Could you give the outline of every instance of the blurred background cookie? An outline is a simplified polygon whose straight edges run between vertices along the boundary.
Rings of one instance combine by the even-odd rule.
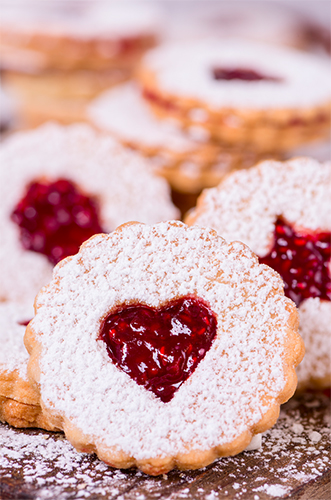
[[[56,119],[64,123],[68,123],[83,119],[85,106],[88,101],[102,90],[130,78],[140,58],[145,51],[156,43],[158,20],[155,7],[131,2],[120,3],[103,1],[91,2],[3,2],[2,9],[0,55],[4,83],[18,99],[20,106],[24,126],[37,125],[48,119]]]
[[[146,100],[159,117],[170,117],[176,119],[182,128],[198,127],[213,139],[231,145],[241,144],[261,152],[284,151],[328,136],[330,129],[330,108],[331,94],[329,82],[331,74],[329,63],[323,59],[292,49],[254,42],[246,39],[207,39],[193,42],[166,44],[151,50],[143,60],[138,75]]]

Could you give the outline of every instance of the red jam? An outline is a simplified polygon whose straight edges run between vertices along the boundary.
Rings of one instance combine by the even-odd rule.
[[[288,224],[284,220],[279,218],[275,223],[274,245],[269,254],[259,259],[261,263],[268,265],[278,272],[284,280],[285,288],[285,295],[294,301],[298,307],[305,299],[312,297],[318,297],[323,300],[331,300],[331,278],[328,270],[331,254],[331,233],[327,232],[319,233],[306,233],[297,232]]]
[[[12,220],[20,227],[20,237],[22,245],[26,249],[41,253],[47,256],[50,261],[54,265],[67,256],[77,253],[81,244],[94,234],[103,232],[98,219],[98,208],[96,202],[91,198],[79,192],[76,186],[68,180],[61,179],[54,182],[34,182],[29,186],[25,195],[17,205],[11,215]]]
[[[26,327],[28,325],[32,318],[29,320],[24,320],[16,322],[21,326],[25,326]]]
[[[187,296],[174,301],[162,308],[156,309],[139,304],[123,308],[105,318],[99,337],[106,343],[108,353],[113,362],[139,384],[151,391],[165,403],[170,401],[178,389],[193,372],[211,346],[216,335],[217,323],[216,316],[202,300],[194,297]]]
[[[253,81],[267,81],[280,82],[281,78],[265,75],[254,70],[248,68],[232,67],[227,68],[221,67],[216,67],[212,69],[214,79],[219,80],[224,80],[228,81],[232,80]]]
[[[178,106],[171,100],[161,96],[157,94],[152,91],[145,88],[142,93],[143,98],[166,110],[170,112],[173,111],[178,111]]]

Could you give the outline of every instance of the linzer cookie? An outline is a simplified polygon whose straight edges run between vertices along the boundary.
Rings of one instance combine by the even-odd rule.
[[[305,343],[306,354],[297,371],[300,389],[309,388],[325,388],[331,386],[331,339],[330,335],[331,313],[331,284],[330,271],[331,245],[330,192],[331,162],[321,163],[309,158],[296,158],[283,163],[274,161],[263,162],[252,169],[231,174],[216,188],[204,191],[198,201],[197,207],[188,216],[186,220],[189,225],[195,224],[214,228],[229,241],[239,240],[247,244],[259,257],[261,262],[274,268],[284,279],[285,294],[293,300],[299,308],[300,323],[299,331]]]
[[[139,87],[133,83],[127,83],[103,93],[92,102],[88,109],[88,115],[93,125],[116,136],[125,145],[137,150],[150,159],[157,172],[166,178],[174,190],[183,193],[200,193],[203,188],[216,186],[229,171],[252,166],[261,158],[261,154],[240,146],[232,147],[226,146],[210,141],[208,135],[200,128],[191,128],[184,132],[174,120],[160,120],[155,117],[142,97]]]
[[[253,436],[271,427],[277,419],[280,405],[292,395],[296,386],[295,367],[303,356],[303,344],[297,332],[297,312],[293,302],[284,296],[282,279],[271,268],[259,264],[255,255],[242,243],[227,244],[214,230],[192,227],[173,221],[151,226],[133,222],[122,225],[110,234],[96,235],[83,244],[78,254],[64,260],[55,267],[52,281],[38,293],[35,304],[36,315],[26,328],[25,343],[30,355],[28,373],[40,395],[42,408],[52,424],[63,429],[68,439],[81,452],[94,452],[109,465],[121,468],[136,466],[148,474],[157,475],[177,467],[183,469],[203,467],[219,457],[239,453],[249,444]]]
[[[139,75],[145,98],[160,117],[174,117],[183,128],[199,127],[213,138],[231,144],[244,144],[260,151],[280,151],[289,149],[329,135],[330,129],[330,69],[328,60],[287,48],[274,46],[246,40],[226,39],[180,43],[165,44],[149,52],[144,58]]]
[[[3,236],[0,251],[0,300],[12,300],[25,298],[32,303],[37,292],[51,277],[53,265],[66,256],[77,252],[81,243],[96,233],[112,231],[121,223],[131,220],[153,223],[178,217],[178,211],[171,202],[169,188],[165,180],[156,176],[150,169],[146,162],[135,153],[126,149],[109,137],[97,133],[86,125],[63,126],[48,124],[33,131],[17,133],[9,138],[0,147],[0,196],[1,200],[0,217],[0,232]]]
[[[29,321],[33,316],[33,309],[32,304],[26,304],[11,302],[0,303],[0,340],[1,344],[0,355],[0,421],[8,423],[16,427],[40,427],[49,430],[57,430],[54,426],[48,423],[43,414],[39,402],[39,395],[29,384],[27,373],[28,354],[23,343],[23,338],[26,326]]]
[[[18,98],[24,124],[35,126],[50,119],[56,119],[66,124],[83,119],[88,101],[103,90],[130,78],[138,62],[147,49],[156,44],[158,16],[155,7],[127,5],[103,2],[79,2],[68,7],[58,2],[38,3],[27,1],[16,5],[9,1],[2,9],[0,52],[3,81]]]

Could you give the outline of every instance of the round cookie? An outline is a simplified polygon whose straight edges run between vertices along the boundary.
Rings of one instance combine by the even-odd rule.
[[[331,162],[322,163],[308,158],[296,158],[286,162],[266,161],[249,170],[230,174],[218,187],[205,191],[199,199],[197,206],[186,218],[187,224],[211,227],[229,241],[241,241],[248,245],[259,257],[260,261],[274,268],[283,277],[285,284],[285,294],[294,300],[299,308],[300,322],[299,331],[305,343],[306,354],[297,371],[299,388],[325,388],[331,385],[331,344],[330,331],[331,313],[330,244],[331,228],[330,211],[331,207],[330,194]]]
[[[256,256],[242,243],[227,244],[214,230],[187,227],[184,223],[172,221],[151,226],[132,222],[121,226],[109,235],[97,235],[83,244],[78,254],[64,260],[55,267],[52,282],[41,290],[35,301],[36,315],[27,327],[25,341],[30,357],[28,372],[40,394],[43,411],[54,425],[63,429],[68,439],[79,451],[94,452],[109,465],[122,468],[136,466],[148,474],[157,475],[176,467],[184,469],[206,466],[220,456],[237,454],[248,445],[254,434],[264,431],[276,422],[280,405],[291,396],[296,386],[295,367],[303,356],[303,344],[297,332],[297,314],[294,304],[284,296],[282,280],[272,269],[258,264]]]
[[[0,305],[0,340],[1,344],[0,357],[0,421],[8,423],[16,427],[39,427],[49,430],[57,430],[54,426],[48,423],[44,417],[39,402],[39,395],[30,385],[27,374],[27,366],[29,357],[23,343],[23,339],[27,323],[33,316],[33,309],[32,304],[25,304],[13,302],[2,302]]]
[[[193,127],[185,133],[174,120],[160,120],[156,118],[142,98],[140,88],[134,83],[130,82],[105,92],[95,99],[88,108],[87,113],[92,123],[102,130],[109,131],[127,146],[139,151],[144,155],[150,158],[157,172],[168,180],[173,189],[182,193],[200,193],[203,188],[216,186],[229,171],[251,166],[261,159],[261,155],[246,148],[224,146],[210,141],[206,135],[199,127],[196,131]]]
[[[160,117],[174,117],[183,128],[199,127],[213,138],[232,145],[244,144],[260,151],[282,151],[330,135],[330,68],[327,60],[288,48],[262,44],[248,40],[226,39],[210,39],[187,43],[165,44],[150,51],[144,58],[138,75],[144,91],[144,97]]]
[[[180,214],[171,201],[169,188],[165,180],[156,176],[144,160],[135,153],[127,150],[111,138],[96,132],[87,125],[62,126],[53,124],[47,124],[35,130],[17,133],[2,143],[0,150],[0,196],[1,200],[0,217],[0,233],[4,236],[0,250],[0,300],[19,300],[25,297],[32,302],[36,293],[51,277],[53,264],[67,255],[77,252],[80,244],[95,233],[112,231],[121,223],[134,220],[150,223],[176,218]]]
[[[86,106],[89,100],[103,90],[130,78],[138,62],[145,51],[156,44],[157,14],[155,9],[147,6],[123,5],[104,2],[79,2],[67,9],[63,3],[53,2],[35,5],[25,2],[18,5],[6,4],[2,10],[1,36],[0,51],[4,82],[19,99],[21,115],[25,125],[35,126],[52,118],[66,124],[84,119]]]

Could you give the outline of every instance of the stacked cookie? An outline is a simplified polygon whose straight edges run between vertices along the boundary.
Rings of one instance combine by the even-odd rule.
[[[3,81],[18,101],[22,127],[36,126],[50,119],[55,119],[65,124],[84,119],[86,106],[89,101],[103,90],[130,78],[139,60],[147,49],[155,45],[158,20],[156,10],[132,3],[124,5],[104,2],[76,2],[68,4],[56,2],[14,2],[5,2],[2,7],[0,54]]]

